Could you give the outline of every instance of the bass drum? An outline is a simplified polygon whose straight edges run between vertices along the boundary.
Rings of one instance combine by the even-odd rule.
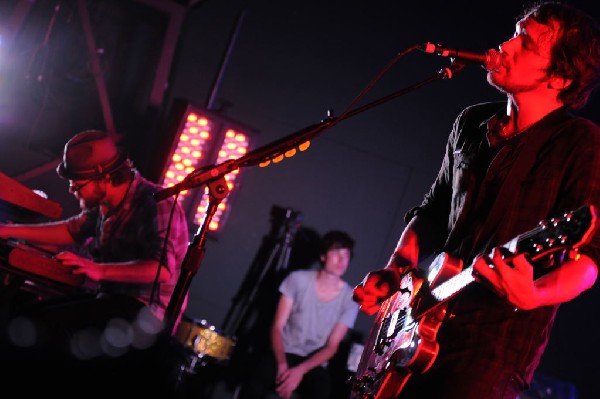
[[[200,358],[208,358],[218,362],[227,362],[230,358],[235,346],[235,340],[222,334],[216,327],[210,324],[205,320],[187,319],[183,318],[178,327],[176,337],[178,341]]]

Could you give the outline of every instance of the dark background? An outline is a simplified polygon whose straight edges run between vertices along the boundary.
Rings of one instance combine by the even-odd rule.
[[[114,125],[141,172],[156,180],[162,170],[165,148],[159,145],[170,133],[164,127],[174,100],[183,99],[199,107],[207,107],[255,130],[254,147],[262,146],[322,120],[330,108],[337,117],[398,53],[413,45],[430,41],[467,50],[484,51],[511,37],[523,2],[505,1],[501,3],[373,0],[368,2],[309,0],[299,2],[259,0],[141,1],[96,0],[84,2],[94,34]],[[485,82],[485,70],[472,64],[451,79],[440,80],[346,120],[314,139],[309,150],[266,168],[243,167],[238,186],[229,197],[233,206],[222,231],[209,237],[204,258],[190,286],[187,316],[205,320],[219,328],[224,326],[228,312],[238,305],[236,295],[251,269],[255,268],[273,227],[273,207],[295,211],[303,228],[295,238],[307,244],[314,235],[335,228],[347,231],[356,239],[356,251],[345,279],[355,286],[369,270],[385,265],[404,226],[403,213],[419,202],[436,174],[453,118],[468,104],[503,98]],[[0,171],[32,189],[42,190],[64,207],[64,217],[75,213],[76,203],[54,171],[65,141],[78,131],[92,128],[107,129],[106,114],[91,69],[77,1],[3,1],[0,6]],[[562,307],[539,373],[574,384],[585,399],[600,396],[598,384],[600,346],[597,341],[600,294],[598,285]],[[365,104],[438,74],[450,60],[414,51],[394,64],[359,104]],[[361,313],[355,327],[357,337],[367,334],[373,320]],[[597,94],[582,114],[600,122]],[[598,17],[600,6],[588,1],[572,1]],[[19,20],[18,15],[26,2],[31,5]]]

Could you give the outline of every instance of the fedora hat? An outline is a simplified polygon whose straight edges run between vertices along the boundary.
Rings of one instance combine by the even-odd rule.
[[[58,166],[56,170],[60,177],[71,180],[77,180],[98,179],[119,169],[127,160],[127,155],[115,142],[107,133],[95,130],[89,130],[78,133],[67,142],[64,147],[63,160]]]

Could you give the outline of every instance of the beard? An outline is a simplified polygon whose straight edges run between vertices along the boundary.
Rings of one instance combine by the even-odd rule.
[[[92,209],[98,207],[106,196],[106,192],[97,187],[92,193],[85,198],[79,197],[79,205],[81,210],[87,210]]]
[[[101,201],[80,199],[79,201],[79,205],[81,210],[88,210],[97,207]]]
[[[502,75],[499,71],[493,72],[489,72],[487,75],[487,82],[492,86],[503,94],[512,95],[535,90],[547,81],[543,76],[537,79],[520,82],[516,82],[510,78],[511,75],[505,71]]]

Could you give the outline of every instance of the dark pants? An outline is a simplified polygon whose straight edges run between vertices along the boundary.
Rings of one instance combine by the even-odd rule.
[[[7,321],[7,333],[12,336],[11,340],[20,346],[28,346],[40,348],[46,348],[54,351],[71,349],[72,340],[77,334],[87,331],[102,334],[108,325],[116,320],[124,321],[123,328],[127,328],[127,324],[133,323],[144,306],[143,303],[132,297],[121,295],[106,294],[100,295],[88,293],[58,297],[37,301],[26,302],[14,308]],[[20,335],[33,333],[33,341],[19,343]]]
[[[246,375],[239,391],[238,399],[263,399],[275,392],[275,381],[277,370],[277,366],[276,361],[272,353],[266,353],[248,371]],[[300,384],[294,393],[303,399],[331,399],[331,378],[328,370],[324,367],[316,367],[305,374]],[[306,358],[293,354],[285,354],[290,368],[302,362]]]
[[[174,387],[179,355],[177,345],[158,330],[145,335],[140,330],[148,325],[138,322],[138,316],[142,310],[151,316],[143,304],[134,298],[119,296],[98,297],[90,294],[61,297],[23,304],[13,308],[1,325],[3,338],[0,349],[6,371],[3,381],[23,389],[64,394],[74,392],[87,385],[95,393],[113,391],[117,385],[129,393],[168,394]]]
[[[424,374],[415,374],[410,377],[397,399],[428,399],[433,398],[456,399],[515,399],[528,385],[520,375],[504,368],[493,365],[493,362],[473,362],[472,367],[458,371],[453,368],[452,363],[440,361]]]

